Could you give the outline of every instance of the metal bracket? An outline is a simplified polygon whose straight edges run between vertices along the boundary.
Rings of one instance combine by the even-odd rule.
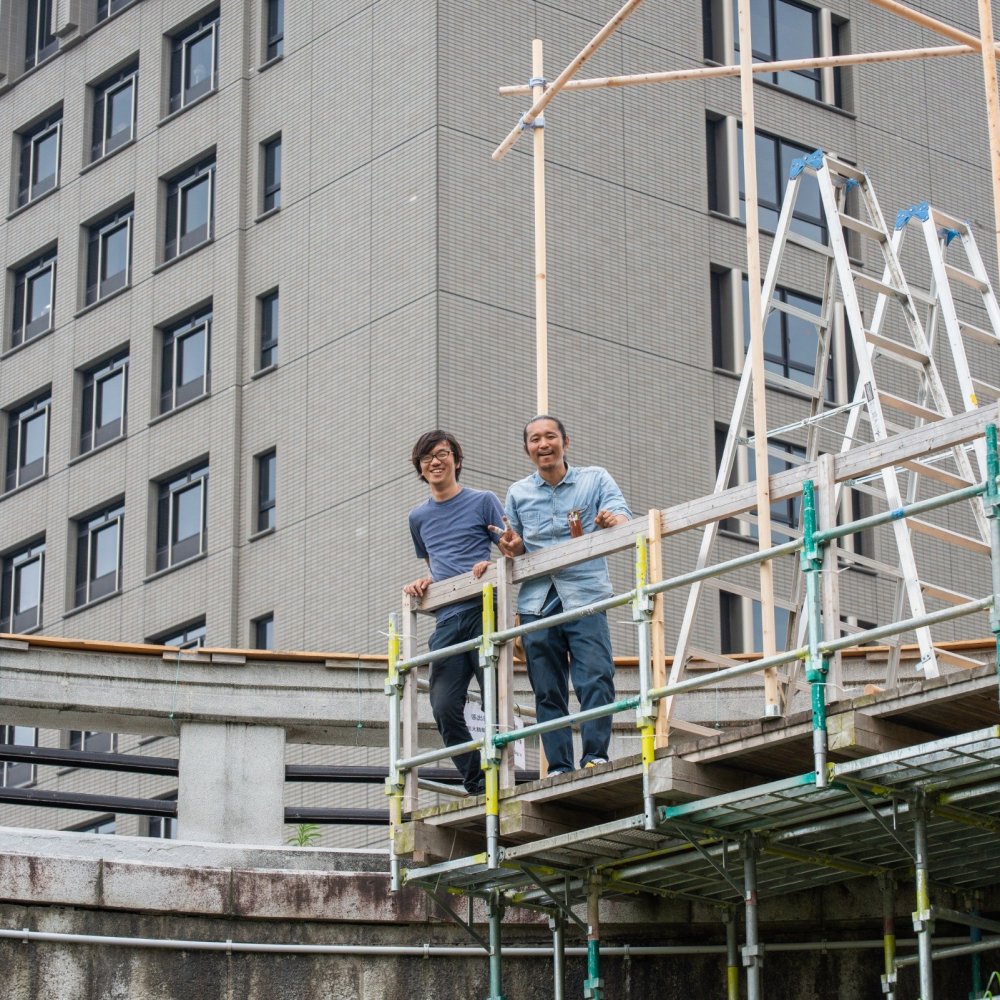
[[[531,879],[552,903],[559,912],[576,924],[585,935],[588,930],[586,923],[579,918],[566,903],[554,896],[548,886],[544,884],[529,866],[520,863],[517,867],[531,878]]]
[[[490,943],[472,927],[472,910],[474,898],[471,894],[469,898],[469,917],[468,921],[463,920],[451,907],[447,905],[447,901],[434,889],[425,885],[419,886],[454,923],[463,929],[488,952]]]

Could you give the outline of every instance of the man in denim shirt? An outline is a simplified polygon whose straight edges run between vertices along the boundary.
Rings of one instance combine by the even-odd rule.
[[[534,551],[571,538],[570,515],[578,515],[584,533],[630,521],[632,514],[617,484],[605,469],[597,467],[569,467],[565,457],[570,442],[561,420],[543,414],[532,419],[524,428],[524,448],[538,471],[510,486],[506,499],[506,528],[497,545],[506,557]],[[571,680],[583,711],[614,702],[614,670],[607,616],[602,612],[523,637],[530,681],[536,698],[537,719],[540,723],[568,714],[568,676]],[[605,558],[596,558],[523,583],[519,592],[518,609],[523,624],[610,597],[613,593]],[[612,722],[609,716],[582,724],[581,768],[607,762]],[[566,727],[541,736],[551,775],[574,770],[571,728]]]

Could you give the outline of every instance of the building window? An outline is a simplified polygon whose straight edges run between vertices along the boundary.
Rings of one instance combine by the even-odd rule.
[[[127,421],[126,417],[128,353],[124,352],[83,373],[80,446],[80,453],[83,454],[125,435]]]
[[[194,24],[187,27],[173,36],[171,42],[169,111],[173,112],[185,107],[194,101],[217,88],[219,12],[215,10]]]
[[[146,837],[158,839],[177,839],[177,817],[161,816],[149,816],[146,821]],[[163,801],[176,803],[178,793],[174,792],[159,798]]]
[[[284,49],[284,0],[266,0],[266,10],[267,18],[265,58],[269,61],[283,55]]]
[[[53,12],[54,0],[27,0],[27,13],[25,59],[25,69],[29,70],[54,54],[58,51],[58,41],[53,30]]]
[[[763,641],[761,618],[761,606],[758,600],[726,592],[719,592],[720,629],[720,652],[727,654],[746,652],[763,652]],[[788,630],[791,617],[789,609],[775,606],[775,643],[778,650],[785,649],[789,641]]]
[[[136,0],[97,0],[96,22],[99,23],[109,18],[114,14],[128,6]]]
[[[115,752],[117,745],[116,734],[96,731],[69,731],[68,736],[67,749],[77,752],[108,753]]]
[[[95,223],[88,228],[88,242],[86,304],[96,303],[131,283],[131,256],[133,207],[131,203],[115,213]]]
[[[207,549],[207,500],[208,464],[200,464],[158,484],[158,496],[155,569],[161,570],[175,566],[205,553]]]
[[[272,613],[253,619],[252,628],[253,649],[274,650],[274,617]]]
[[[93,116],[91,158],[95,161],[105,156],[129,142],[135,137],[137,98],[138,64],[134,63],[93,87]]]
[[[787,383],[784,387],[793,390],[797,383],[810,393],[815,381],[822,303],[819,298],[776,285],[764,332],[765,369],[773,372]],[[714,366],[729,371],[741,371],[748,355],[750,336],[749,307],[749,287],[746,277],[737,271],[713,268],[711,274],[711,298]],[[836,402],[837,373],[834,359],[835,345],[840,343],[838,329],[830,330],[830,344],[822,393],[827,402]],[[737,281],[741,288],[739,306],[734,293]],[[838,347],[837,354],[842,356],[845,352]],[[811,322],[806,316],[816,316]]]
[[[43,578],[45,545],[44,540],[38,540],[6,555],[3,560],[2,602],[0,606],[0,631],[15,633],[25,633],[37,629],[42,624],[43,594]]]
[[[278,359],[279,317],[279,293],[277,289],[258,298],[259,306],[259,319],[260,341],[259,346],[258,369],[264,369],[276,364]]]
[[[80,607],[121,590],[122,552],[124,505],[119,502],[89,517],[77,521],[77,541],[75,587],[75,606]]]
[[[8,412],[5,472],[5,493],[44,476],[46,472],[49,416],[51,396],[47,393],[22,406]]]
[[[257,483],[256,502],[256,531],[263,531],[274,528],[276,524],[276,451],[272,450],[256,457],[256,479]]]
[[[209,392],[210,385],[210,344],[212,320],[212,312],[210,308],[187,317],[177,324],[162,331],[160,413],[166,413]]]
[[[280,134],[261,145],[262,152],[263,172],[262,212],[268,212],[281,207],[281,178],[282,156],[282,142]]]
[[[20,133],[20,153],[17,198],[17,207],[28,204],[59,185],[62,112],[61,108],[41,121]]]
[[[16,347],[51,330],[54,324],[54,302],[57,256],[54,248],[14,271],[14,299],[11,332],[11,347]]]
[[[173,629],[159,636],[149,640],[152,644],[176,647],[180,649],[198,649],[204,645],[206,637],[206,626],[204,618],[185,627],[178,629]]]
[[[803,158],[810,153],[809,149],[772,135],[757,131],[756,136],[756,154],[760,229],[769,232],[776,231],[786,184],[793,160]],[[824,245],[827,240],[827,233],[818,184],[813,174],[805,173],[802,177],[791,221],[791,230]],[[740,220],[745,222],[746,215],[745,196],[745,180],[743,170],[743,125],[738,125],[737,163],[739,172],[739,198]]]
[[[33,784],[36,779],[36,766],[31,763],[4,761],[0,763],[0,786],[9,788],[16,787],[23,787]],[[9,725],[0,725],[0,743],[11,746],[37,747],[37,728]]]
[[[832,56],[847,50],[847,23],[826,9],[790,0],[751,0],[750,5],[754,63]],[[720,63],[739,63],[739,25],[736,0],[705,0],[705,58]],[[806,98],[842,106],[841,68],[825,70],[814,68],[765,74],[757,73],[755,78]]]
[[[164,259],[170,260],[214,238],[214,195],[215,161],[213,156],[167,181],[166,216]]]

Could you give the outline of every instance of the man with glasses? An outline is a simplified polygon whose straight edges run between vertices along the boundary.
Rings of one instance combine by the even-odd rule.
[[[419,600],[432,582],[470,572],[478,580],[489,566],[493,539],[489,525],[502,522],[503,508],[493,493],[459,485],[463,459],[462,447],[451,433],[435,429],[422,435],[412,449],[411,460],[419,478],[429,485],[429,498],[409,512],[409,526],[417,556],[426,560],[431,573],[404,586],[403,591]],[[472,740],[463,712],[470,683],[474,675],[482,693],[482,673],[475,650],[433,661],[430,671],[430,698],[433,715],[446,747]],[[475,598],[448,605],[435,611],[436,625],[428,643],[431,650],[447,647],[478,636],[482,633],[481,599]],[[469,794],[481,794],[484,786],[479,754],[472,752],[453,757]]]

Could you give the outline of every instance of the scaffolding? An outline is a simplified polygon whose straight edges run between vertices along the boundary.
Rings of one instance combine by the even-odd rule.
[[[802,538],[654,583],[649,576],[651,542],[647,524],[627,524],[512,561],[500,559],[483,584],[483,633],[477,639],[417,656],[401,657],[399,627],[393,624],[386,691],[390,698],[390,778],[393,886],[407,884],[484,899],[489,911],[490,1000],[502,997],[501,915],[511,905],[547,910],[553,917],[553,945],[559,955],[567,919],[588,929],[587,997],[601,997],[599,901],[635,893],[704,901],[729,917],[742,904],[745,930],[742,958],[750,1000],[761,997],[762,948],[757,899],[867,876],[878,880],[893,899],[900,881],[915,881],[915,917],[922,998],[932,1000],[930,982],[936,919],[1000,932],[1000,924],[931,903],[930,885],[968,891],[994,885],[1000,875],[1000,726],[978,727],[854,760],[832,760],[828,744],[827,658],[842,649],[973,615],[987,614],[995,645],[1000,643],[1000,472],[994,411],[974,410],[832,457],[832,471],[817,485],[818,462],[770,478],[772,496],[802,495],[804,526]],[[811,691],[811,770],[677,805],[662,770],[677,754],[654,747],[657,702],[800,661]],[[851,533],[952,507],[983,502],[989,514],[991,534],[987,593],[962,603],[835,639],[824,639],[822,589],[836,584],[837,568],[824,562],[823,549]],[[790,553],[799,555],[811,624],[804,645],[659,687],[653,682],[651,634],[654,596]],[[640,759],[609,777],[629,786],[642,811],[519,843],[506,841],[501,823],[501,798],[509,808],[522,795],[505,776],[512,744],[560,727],[619,712],[632,714],[643,743]],[[496,722],[510,713],[500,690],[513,690],[500,656],[518,636],[594,612],[630,605],[639,636],[639,693],[603,707],[515,730]],[[832,528],[817,528],[816,495],[850,478],[973,443],[985,433],[986,480]],[[419,666],[477,647],[484,667],[486,733],[468,743],[415,754],[415,720],[402,707],[414,701]],[[527,625],[499,627],[493,604],[497,593],[499,621],[510,617],[511,584],[603,553],[634,551],[635,587],[603,601]],[[429,813],[416,813],[412,789],[420,766],[469,750],[481,752],[486,781],[485,799],[466,810],[480,825],[485,814],[485,847],[455,858],[425,836]],[[752,484],[654,513],[663,538],[746,509],[755,502]],[[993,716],[997,717],[996,666],[975,674],[957,667],[953,676],[987,686]],[[893,997],[896,970],[909,960],[892,952],[884,969],[884,992]],[[437,601],[445,603],[476,591],[480,583],[457,579]],[[437,852],[448,858],[428,865],[403,860]],[[456,826],[460,854],[476,834]],[[780,737],[781,728],[763,736],[763,744]],[[584,789],[593,777],[576,779]]]
[[[748,0],[738,0],[739,64],[579,80],[576,73],[642,3],[628,0],[552,82],[544,78],[542,44],[534,40],[529,84],[499,88],[502,95],[531,95],[531,105],[492,155],[499,161],[526,130],[533,134],[537,411],[548,411],[544,114],[559,92],[738,76],[741,86],[750,331],[744,407],[751,405],[756,481],[731,489],[722,475],[714,494],[650,514],[648,523],[632,523],[513,560],[500,560],[484,579],[482,636],[434,653],[415,655],[417,609],[409,599],[391,630],[387,693],[390,698],[390,801],[393,886],[418,885],[436,897],[442,890],[484,900],[488,913],[489,999],[502,999],[501,923],[505,907],[520,906],[549,912],[554,954],[554,996],[563,997],[564,936],[571,924],[587,933],[586,997],[602,998],[600,900],[635,894],[700,901],[716,906],[726,929],[725,989],[729,998],[739,997],[741,964],[750,1000],[761,998],[764,951],[757,900],[852,879],[876,879],[883,899],[884,994],[895,998],[897,969],[917,965],[922,1000],[932,1000],[934,960],[998,947],[1000,923],[931,902],[944,887],[967,893],[995,885],[1000,874],[1000,725],[981,726],[983,707],[997,721],[997,671],[1000,666],[1000,498],[995,430],[997,390],[966,364],[962,337],[1000,344],[1000,312],[967,224],[932,209],[920,214],[933,273],[923,324],[897,260],[907,218],[890,237],[864,172],[816,153],[806,165],[823,175],[824,212],[886,252],[882,276],[854,273],[842,232],[829,251],[847,310],[858,314],[855,284],[876,296],[872,323],[853,317],[851,332],[861,377],[836,454],[821,454],[814,427],[825,416],[820,399],[803,422],[812,442],[803,463],[770,476],[763,336],[775,275],[761,279],[752,74],[975,54],[982,56],[998,251],[1000,247],[1000,122],[990,1],[979,0],[979,37],[891,0],[870,2],[951,40],[951,46],[753,64]],[[639,693],[604,707],[516,730],[513,726],[513,640],[520,635],[589,614],[629,605],[638,636]],[[763,677],[764,719],[781,719],[799,683],[811,693],[808,725],[777,727],[745,742],[762,751],[791,739],[812,769],[783,763],[775,780],[761,780],[775,761],[757,762],[747,787],[727,790],[707,765],[735,751],[721,745],[691,754],[669,743],[674,698],[754,675]],[[570,829],[533,810],[546,788],[515,789],[510,746],[556,728],[619,712],[632,714],[642,743],[639,759],[617,762],[595,777],[554,779],[588,803],[615,788],[616,816]],[[852,743],[830,738],[831,709],[835,727],[872,723],[858,703],[831,705],[830,688],[844,692],[838,653],[862,642],[889,641],[886,687],[897,685],[900,637],[917,633],[924,679],[916,701],[968,697],[975,706],[942,739],[879,730]],[[662,596],[750,568],[759,572],[763,655],[746,662],[709,656],[711,671],[684,678],[686,646],[681,642],[668,679],[662,622]],[[416,732],[417,670],[435,659],[475,649],[484,667],[485,734],[465,744],[418,754]],[[838,540],[881,525],[892,528],[899,553],[893,620],[846,635],[838,620]],[[635,586],[603,602],[514,628],[512,591],[520,581],[629,548],[634,552]],[[662,580],[662,546],[683,530],[706,530],[754,510],[757,551],[709,566],[708,549],[687,573]],[[486,779],[485,801],[449,810],[418,810],[418,767],[469,751],[480,751]],[[911,530],[983,555],[988,586],[982,597],[960,595],[918,579],[910,538]],[[995,663],[983,668],[930,637],[938,625],[973,615],[988,615]],[[774,564],[785,556],[798,561],[799,627],[779,652],[774,629]],[[881,478],[883,511],[838,525],[839,492]],[[914,884],[916,954],[897,956],[892,913],[901,882]],[[907,399],[886,395],[872,378],[872,361],[890,355],[920,372]],[[937,328],[945,329],[963,398],[954,417],[932,359]],[[770,505],[790,497],[801,503],[802,529],[782,545],[772,543]],[[986,323],[958,321],[949,290],[954,279],[980,295]],[[961,924],[993,937],[955,948],[934,947],[935,921]],[[420,612],[478,593],[480,584],[462,578],[428,594]],[[979,537],[960,536],[933,515],[958,504]],[[834,284],[827,280],[816,370],[825,362]],[[880,327],[889,304],[902,304],[908,338]],[[943,262],[944,252],[955,237],[969,255],[967,269]],[[870,219],[843,212],[850,186],[859,188]],[[501,817],[501,801],[535,820],[517,831]],[[905,428],[887,422],[880,407],[891,400],[911,416]],[[860,407],[867,407],[870,444],[858,443]],[[680,796],[677,770],[696,777]],[[947,606],[928,612],[922,599],[930,594]],[[744,945],[737,949],[737,911],[744,917]]]

